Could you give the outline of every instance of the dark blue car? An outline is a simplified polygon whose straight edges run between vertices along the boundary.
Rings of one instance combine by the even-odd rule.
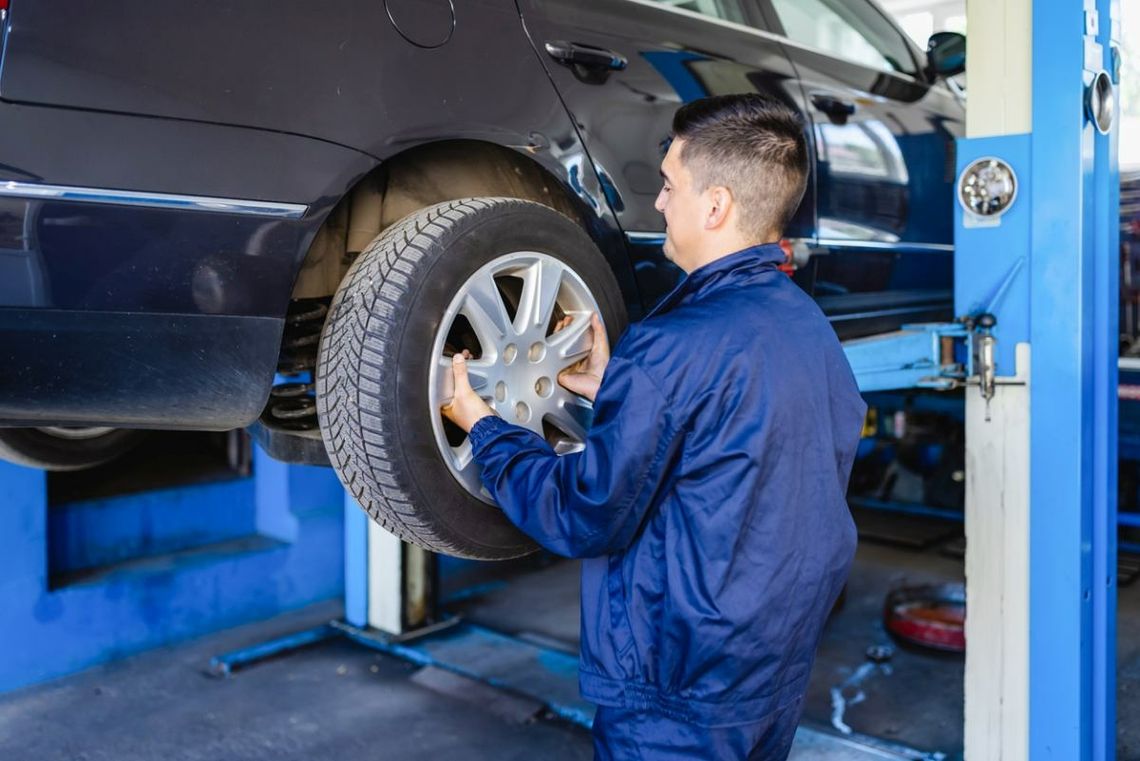
[[[654,209],[662,151],[677,105],[705,95],[753,90],[782,101],[804,114],[814,153],[812,183],[784,243],[794,280],[817,300],[842,338],[879,332],[906,322],[948,318],[951,310],[953,144],[963,124],[964,107],[946,76],[962,70],[962,38],[938,35],[925,55],[869,0],[225,0],[208,5],[160,0],[11,0],[4,20],[0,109],[0,457],[45,468],[80,468],[106,461],[134,443],[140,429],[252,430],[272,455],[295,461],[328,462],[374,518],[408,541],[455,554],[498,559],[528,552],[535,546],[508,523],[481,488],[467,438],[437,413],[450,391],[446,360],[455,350],[472,350],[472,377],[501,415],[542,433],[561,452],[581,447],[591,410],[556,384],[557,373],[584,352],[589,312],[599,310],[613,339],[660,298],[681,274],[662,257],[663,219]],[[556,321],[575,316],[570,329],[551,335]]]

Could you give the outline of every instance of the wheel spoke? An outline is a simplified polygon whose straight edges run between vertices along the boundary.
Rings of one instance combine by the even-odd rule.
[[[565,367],[573,364],[590,353],[592,342],[590,312],[581,312],[573,315],[573,320],[571,324],[549,337],[547,342],[549,347],[558,353],[558,357],[563,361]]]
[[[522,333],[534,328],[545,328],[552,316],[560,289],[565,268],[562,264],[552,259],[544,258],[528,267],[523,275],[524,283],[515,324],[516,332]]]
[[[480,469],[474,459],[473,447],[468,437],[459,447],[451,447],[453,469],[457,477],[469,492],[483,496],[487,501],[491,501],[491,496],[482,483]]]
[[[469,438],[465,438],[462,444],[456,447],[452,447],[453,462],[457,471],[465,476],[469,476],[468,469],[473,467],[474,460],[473,451],[473,447]]]
[[[497,351],[503,343],[509,331],[511,324],[504,302],[492,275],[488,273],[470,281],[460,311],[470,322],[484,348],[484,354],[490,354],[492,347]]]
[[[569,439],[564,439],[556,442],[553,446],[556,455],[562,456],[585,450],[585,444],[580,442],[573,441]]]
[[[489,392],[493,385],[495,364],[493,360],[481,358],[467,361],[469,381],[473,389],[478,392],[482,391],[481,396],[489,396]],[[438,362],[434,388],[435,400],[440,405],[448,403],[454,395],[454,377],[452,367],[452,359],[448,357],[441,357]]]
[[[575,412],[588,413],[591,408],[572,394],[567,393],[567,398],[564,404],[556,405],[547,415],[548,421],[571,438],[584,444],[588,435],[587,427],[576,417]]]

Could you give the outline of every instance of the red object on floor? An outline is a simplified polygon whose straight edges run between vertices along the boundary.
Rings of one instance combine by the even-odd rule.
[[[965,616],[965,592],[963,583],[904,587],[894,590],[887,596],[884,608],[884,625],[891,634],[909,644],[950,652],[964,653],[966,647],[964,630]]]

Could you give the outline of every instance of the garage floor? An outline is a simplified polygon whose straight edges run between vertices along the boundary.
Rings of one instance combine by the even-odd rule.
[[[856,733],[884,738],[915,749],[946,754],[951,760],[962,755],[964,658],[896,647],[888,669],[864,667],[864,678],[841,689],[848,703],[841,719]],[[856,672],[868,662],[864,654],[869,646],[892,643],[881,623],[883,598],[894,586],[963,580],[964,562],[946,554],[953,541],[935,543],[923,550],[907,549],[861,540],[844,604],[827,626],[813,673],[804,718],[810,726],[833,727],[832,689],[858,677]],[[509,586],[466,605],[466,616],[514,633],[533,633],[576,644],[578,639],[576,564],[566,562],[516,576]],[[1118,627],[1118,758],[1122,761],[1140,761],[1140,580],[1124,585],[1119,596]],[[863,697],[858,703],[854,699],[861,690]]]
[[[844,604],[828,624],[813,673],[804,718],[813,726],[832,727],[833,710],[831,690],[851,680],[841,691],[848,704],[841,720],[857,733],[881,737],[919,750],[943,752],[952,758],[962,753],[964,660],[960,657],[897,649],[885,668],[869,666],[860,680],[855,673],[867,662],[866,651],[871,645],[891,644],[881,625],[882,602],[887,590],[895,585],[962,580],[963,562],[942,555],[934,549],[920,552],[861,542]],[[577,565],[567,561],[514,577],[510,585],[463,606],[464,615],[476,621],[515,634],[534,635],[578,643]],[[865,698],[855,703],[860,690]]]
[[[175,648],[152,652],[0,699],[0,758],[16,760],[121,761],[175,759],[182,761],[315,760],[464,758],[469,759],[590,759],[590,740],[583,730],[550,721],[520,723],[504,719],[476,704],[449,697],[413,679],[419,668],[343,641],[332,641],[252,666],[225,680],[205,675],[204,668],[213,655],[321,623],[339,614],[339,606],[329,606],[264,624],[238,629]]]
[[[534,705],[498,699],[481,688],[342,641],[332,641],[249,667],[227,681],[205,675],[205,666],[212,656],[324,622],[338,614],[339,606],[329,605],[144,655],[0,698],[0,758],[84,761],[147,759],[343,759],[580,759],[592,758],[587,732],[534,711]],[[890,670],[863,668],[864,679],[843,689],[848,705],[841,719],[854,730],[953,758],[961,755],[962,659],[901,650],[890,660]],[[915,551],[862,543],[844,607],[830,622],[815,670],[805,718],[808,726],[832,727],[831,688],[849,680],[865,661],[867,646],[888,643],[878,620],[884,593],[896,583],[960,579],[962,564],[933,550]],[[461,605],[466,615],[500,630],[569,643],[577,642],[577,567],[573,562],[558,562],[542,568],[514,569],[510,584]],[[1120,601],[1120,759],[1140,759],[1140,584],[1123,589]],[[802,738],[793,759],[857,759],[871,757],[815,738]]]

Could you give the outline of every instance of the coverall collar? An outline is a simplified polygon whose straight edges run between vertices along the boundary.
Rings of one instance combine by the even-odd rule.
[[[720,280],[721,276],[738,271],[745,271],[765,266],[776,266],[786,259],[785,253],[778,243],[763,243],[726,255],[692,271],[666,296],[649,312],[648,317],[671,309],[686,295],[700,290],[707,285]]]

